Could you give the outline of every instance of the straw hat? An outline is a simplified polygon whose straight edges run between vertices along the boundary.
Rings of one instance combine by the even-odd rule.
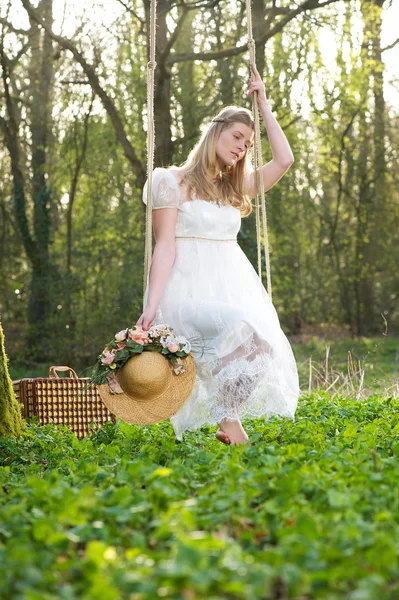
[[[160,353],[147,351],[132,357],[127,362],[116,375],[116,380],[120,387],[119,393],[113,392],[108,384],[97,385],[100,397],[109,410],[122,420],[137,424],[153,424],[167,419],[174,415],[183,405],[190,395],[194,385],[196,373],[195,363],[191,353],[183,361],[186,371],[177,375],[173,372],[173,364]]]

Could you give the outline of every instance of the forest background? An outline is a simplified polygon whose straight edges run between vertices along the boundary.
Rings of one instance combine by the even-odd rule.
[[[12,366],[57,363],[82,369],[94,363],[96,355],[117,330],[135,323],[142,310],[145,207],[140,196],[146,177],[146,74],[148,39],[149,0],[119,0],[78,2],[70,0],[14,0],[0,4],[0,311]],[[350,336],[396,334],[399,327],[398,235],[399,227],[398,153],[399,131],[399,73],[395,68],[398,49],[394,24],[399,18],[398,4],[390,0],[252,0],[257,63],[278,120],[291,144],[296,161],[287,174],[267,195],[274,302],[284,330],[295,337],[330,326]],[[155,167],[181,163],[200,136],[201,129],[224,105],[252,106],[246,95],[249,71],[244,0],[158,0],[155,108],[156,142]],[[238,241],[256,269],[255,214],[243,221]],[[265,132],[262,148],[265,162],[272,157]]]

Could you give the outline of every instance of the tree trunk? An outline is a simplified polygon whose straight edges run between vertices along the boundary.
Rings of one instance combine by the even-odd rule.
[[[28,308],[28,319],[29,323],[28,342],[33,358],[37,354],[34,350],[40,333],[41,338],[48,338],[51,328],[49,321],[52,314],[52,307],[55,302],[55,295],[56,271],[50,257],[51,203],[51,191],[48,186],[47,167],[46,161],[51,125],[51,91],[53,79],[52,41],[48,34],[31,18],[31,56],[29,68],[30,94],[31,103],[30,109],[31,151],[33,218],[33,230],[36,249],[34,255],[29,257],[32,263],[32,275]],[[37,9],[46,25],[51,28],[53,22],[52,11],[52,0],[41,0]]]
[[[0,118],[0,123],[2,127],[11,162],[14,193],[14,208],[16,220],[27,257],[32,267],[32,274],[28,307],[28,317],[29,329],[26,343],[32,358],[44,357],[49,344],[43,343],[50,331],[49,321],[52,313],[52,305],[57,274],[50,257],[50,230],[51,224],[50,211],[51,193],[48,187],[46,158],[51,115],[51,90],[53,77],[52,60],[52,40],[38,25],[35,20],[31,20],[30,39],[31,56],[29,63],[29,123],[31,143],[30,147],[31,161],[30,165],[24,165],[19,141],[20,119],[16,105],[11,96],[9,73],[3,46],[1,50],[1,57],[7,114],[7,118]],[[52,0],[41,0],[37,10],[48,27],[52,26]],[[30,189],[33,202],[33,228],[30,222],[27,206],[27,189]],[[25,173],[29,173],[29,167],[32,174],[30,185],[27,184]]]
[[[0,323],[0,436],[11,436],[16,437],[20,435],[24,428],[24,422],[21,413],[20,405],[15,397],[10,376],[8,370],[8,360],[5,352],[4,337],[1,321]]]
[[[371,42],[372,46],[371,50],[373,59],[372,66],[374,106],[374,154],[373,158],[374,168],[374,196],[376,213],[375,218],[376,231],[384,232],[386,229],[386,219],[384,214],[386,205],[386,169],[385,124],[385,102],[383,88],[383,84],[384,64],[382,60],[381,43],[382,11],[384,0],[374,0],[373,25]],[[377,263],[382,253],[382,245],[377,240]],[[380,234],[379,239],[385,237]]]
[[[359,134],[360,151],[358,164],[359,180],[359,201],[357,213],[356,270],[355,286],[357,321],[357,333],[362,336],[376,329],[377,315],[375,295],[375,275],[378,265],[381,242],[381,233],[377,236],[380,227],[384,230],[383,217],[385,198],[385,120],[384,115],[385,105],[383,91],[383,64],[381,56],[381,14],[384,0],[363,0],[361,6],[364,24],[364,31],[362,49],[362,69],[368,82],[364,85],[364,95],[360,121]],[[374,146],[372,147],[369,139],[370,123],[366,118],[368,94],[373,81],[374,109],[373,123],[374,127]]]
[[[199,136],[203,115],[197,106],[196,100],[198,96],[198,91],[195,80],[195,66],[193,61],[189,61],[177,65],[178,77],[182,83],[181,87],[179,86],[174,91],[176,98],[181,106],[181,116],[184,136],[179,144],[178,152],[174,153],[174,162],[181,162],[185,160],[192,146]],[[186,18],[180,34],[174,46],[176,52],[183,53],[188,51],[193,47],[195,38],[192,24],[195,17],[195,11],[190,11]]]
[[[375,326],[374,295],[375,244],[374,235],[374,222],[376,211],[376,200],[372,183],[374,174],[370,159],[372,150],[369,136],[370,130],[370,121],[367,115],[371,76],[373,71],[371,49],[371,42],[373,34],[373,15],[372,6],[375,0],[363,0],[361,7],[364,24],[363,38],[361,54],[362,60],[362,72],[364,79],[360,113],[358,146],[359,144],[358,173],[358,193],[356,239],[355,268],[356,327],[358,335],[364,335],[373,330]]]
[[[226,106],[234,104],[234,83],[231,65],[232,61],[226,58],[217,59],[217,67],[220,77],[220,82],[219,91],[223,105]],[[213,47],[214,51],[223,46],[223,37],[225,29],[224,24],[224,15],[223,6],[216,5],[211,11],[215,20],[216,26],[215,37],[216,35],[216,41]]]
[[[165,58],[169,53],[167,48],[168,40],[167,18],[170,0],[159,0],[157,8],[156,47],[156,57],[157,67],[155,71],[155,84],[154,111],[156,138],[156,142],[154,156],[154,166],[166,166],[172,163],[173,156],[173,147],[171,129],[172,118],[171,111],[171,74],[170,69],[166,64]],[[148,39],[150,34],[150,0],[145,0],[145,5]]]
[[[262,39],[265,33],[265,4],[264,0],[253,0],[252,12],[253,28],[253,38],[258,41],[256,45],[256,53],[255,51],[257,69],[263,79],[264,78],[265,58],[265,51],[266,41]]]

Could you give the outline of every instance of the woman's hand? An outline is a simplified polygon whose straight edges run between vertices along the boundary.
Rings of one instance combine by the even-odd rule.
[[[259,107],[266,105],[269,105],[269,101],[266,97],[265,87],[260,76],[259,72],[258,72],[254,63],[252,63],[251,66],[252,72],[252,76],[249,80],[249,89],[247,93],[248,97],[256,91],[257,102]]]
[[[136,327],[140,327],[145,331],[147,331],[150,327],[156,315],[157,310],[147,306],[140,317],[136,323]]]

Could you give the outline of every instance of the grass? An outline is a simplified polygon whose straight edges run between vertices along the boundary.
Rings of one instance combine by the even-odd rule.
[[[399,400],[375,397],[360,402],[319,393],[301,398],[295,422],[277,417],[245,423],[252,445],[228,448],[215,440],[214,429],[206,428],[186,435],[184,443],[176,442],[169,422],[150,427],[112,423],[80,442],[64,428],[30,426],[25,435],[17,440],[0,439],[0,597],[35,600],[65,599],[136,600],[172,599],[291,600],[373,600],[377,598],[395,600],[399,597],[399,504],[396,497],[399,480]]]
[[[330,390],[339,394],[344,393],[349,396],[356,396],[360,388],[359,397],[365,398],[376,393],[388,396],[399,397],[399,337],[381,337],[334,340],[324,340],[315,337],[310,339],[305,343],[292,345],[297,360],[301,389],[309,392],[315,389],[326,389],[332,385]]]

